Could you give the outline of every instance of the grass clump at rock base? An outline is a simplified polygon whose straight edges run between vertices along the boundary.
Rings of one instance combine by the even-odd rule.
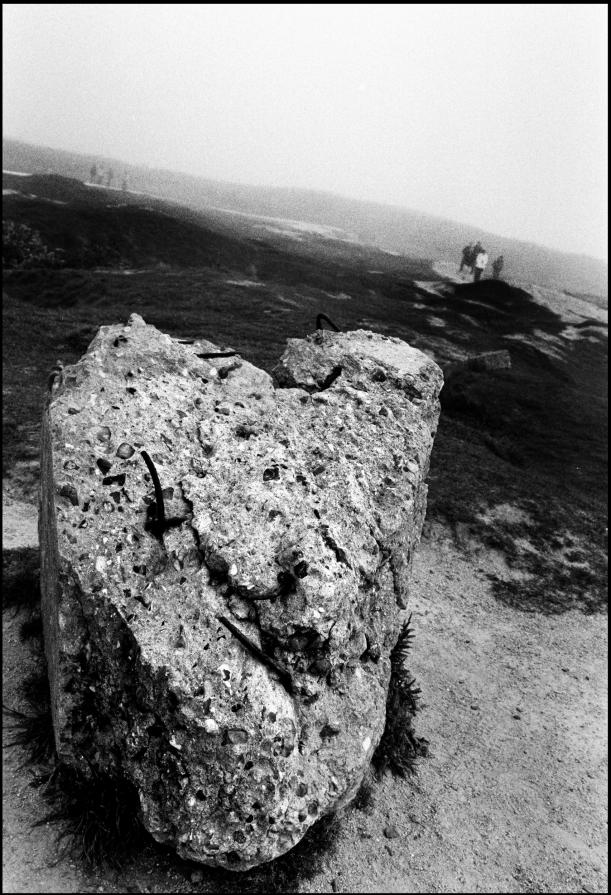
[[[386,725],[379,745],[373,757],[373,766],[380,775],[387,769],[402,778],[415,772],[415,764],[418,758],[428,753],[428,740],[415,736],[414,719],[420,707],[421,690],[417,685],[408,668],[408,654],[414,634],[410,626],[411,614],[401,630],[396,644],[391,653],[391,675],[386,706]],[[364,792],[360,798],[365,798]]]
[[[40,601],[40,565],[38,548],[22,547],[3,551],[2,594],[2,610],[13,609],[16,613],[21,609],[35,610]]]
[[[5,744],[5,748],[20,746],[24,749],[25,759],[21,766],[23,767],[29,764],[37,764],[49,761],[54,753],[54,738],[50,707],[35,706],[29,711],[23,712],[3,704],[3,713],[7,719],[6,727],[11,731],[13,738]]]
[[[100,774],[93,768],[87,777],[59,762],[53,769],[34,778],[33,785],[40,787],[43,797],[51,805],[51,810],[36,822],[35,826],[56,822],[62,824],[57,836],[59,848],[58,861],[67,856],[78,859],[89,869],[107,866],[119,868],[144,844],[148,836],[139,819],[139,801],[135,789],[122,779]]]
[[[84,775],[58,761],[56,753],[47,674],[42,656],[39,670],[25,678],[19,689],[21,695],[28,704],[28,711],[20,711],[7,706],[2,707],[13,737],[5,744],[5,748],[20,747],[25,758],[19,767],[32,766],[33,772],[31,785],[39,790],[50,808],[34,826],[52,823],[60,823],[57,841],[59,848],[57,862],[66,856],[79,860],[89,870],[106,866],[118,868],[141,848],[148,837],[139,819],[139,801],[135,789],[124,781],[100,774],[92,767],[88,775]]]

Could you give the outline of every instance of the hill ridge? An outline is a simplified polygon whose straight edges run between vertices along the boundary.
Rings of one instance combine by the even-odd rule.
[[[44,147],[5,137],[3,141],[3,167],[15,170],[31,169],[31,173],[47,173],[50,167],[54,172],[85,180],[93,163],[102,163],[128,175],[130,189],[148,192],[157,198],[180,203],[198,211],[206,211],[220,206],[232,211],[258,215],[291,218],[355,231],[361,241],[379,248],[431,259],[458,262],[464,242],[480,239],[492,253],[505,255],[507,275],[513,279],[537,283],[543,286],[606,297],[608,292],[608,265],[602,260],[578,253],[569,253],[492,233],[483,229],[408,208],[346,197],[330,192],[297,188],[256,186],[214,180],[199,176],[124,162],[113,158]]]

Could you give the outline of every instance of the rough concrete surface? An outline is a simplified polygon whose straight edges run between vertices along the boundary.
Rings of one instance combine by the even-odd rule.
[[[181,344],[132,315],[127,326],[102,327],[85,356],[57,381],[43,419],[40,525],[43,621],[58,755],[85,773],[92,767],[126,778],[137,790],[146,829],[189,859],[242,871],[289,850],[317,818],[346,804],[354,796],[383,731],[391,652],[404,619],[411,559],[424,519],[428,462],[438,415],[441,371],[428,357],[397,339],[366,332],[317,333],[304,340],[291,340],[273,378],[237,357],[202,358],[218,349],[211,343]],[[157,489],[141,452],[148,453],[161,481]]]

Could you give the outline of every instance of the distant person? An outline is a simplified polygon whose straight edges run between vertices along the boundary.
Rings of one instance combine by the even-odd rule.
[[[90,180],[91,184],[96,182],[97,174],[97,166],[94,162],[91,167],[90,172]]]
[[[504,259],[502,255],[499,255],[495,260],[492,265],[492,277],[496,280],[500,279],[501,272],[503,268],[504,264]]]
[[[128,187],[128,177],[126,173],[124,173],[122,181],[122,190],[127,193]]]
[[[480,279],[488,263],[488,254],[482,246],[478,242],[479,250],[476,255],[474,263],[473,272],[474,282],[478,282]]]
[[[473,255],[474,245],[470,244],[463,248],[462,253],[462,257],[461,264],[459,269],[459,273],[463,271],[463,267],[466,267],[471,273],[474,261]]]
[[[107,172],[107,187],[111,187],[114,176],[114,172],[113,172],[112,168],[109,168]]]

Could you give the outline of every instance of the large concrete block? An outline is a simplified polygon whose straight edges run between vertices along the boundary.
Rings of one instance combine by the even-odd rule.
[[[273,378],[239,358],[206,358],[216,347],[210,342],[183,345],[132,315],[127,326],[102,327],[83,359],[62,373],[43,418],[40,530],[44,627],[57,749],[62,760],[86,772],[92,767],[125,777],[138,789],[144,824],[156,839],[173,845],[184,858],[242,871],[291,849],[315,820],[347,803],[355,794],[384,729],[391,652],[406,612],[410,559],[419,538],[426,505],[426,473],[439,410],[440,369],[424,355],[401,341],[366,332],[317,333],[303,340],[290,340]],[[161,483],[158,490],[141,452],[148,453]],[[165,525],[160,525],[160,501],[165,503]]]

